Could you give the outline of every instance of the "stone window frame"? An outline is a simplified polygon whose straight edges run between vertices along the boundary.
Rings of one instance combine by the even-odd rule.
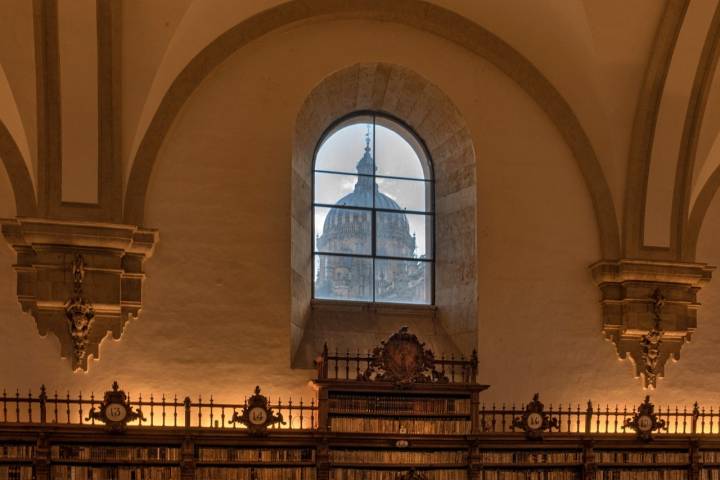
[[[434,305],[435,299],[435,219],[436,215],[435,202],[435,184],[433,162],[427,147],[424,142],[414,130],[402,120],[382,111],[361,110],[352,112],[342,117],[337,119],[328,126],[318,140],[314,149],[311,176],[310,204],[311,212],[311,245],[314,244],[315,228],[313,212],[316,205],[314,194],[314,183],[317,170],[315,166],[318,152],[326,140],[346,126],[354,125],[350,123],[354,118],[371,117],[374,131],[376,124],[391,130],[403,139],[416,153],[424,175],[422,179],[416,179],[430,184],[430,199],[429,206],[425,213],[430,220],[429,236],[426,231],[426,241],[430,238],[430,258],[422,261],[430,265],[431,290],[429,304],[419,304],[404,302],[393,302],[391,306],[412,306],[429,307]],[[311,284],[312,303],[346,301],[316,298],[314,288],[314,272]],[[381,304],[388,303],[373,299],[367,301],[359,300],[347,300],[347,302],[366,304]],[[379,211],[374,204],[369,207],[362,207],[374,216]],[[374,250],[367,258],[373,259],[384,258]],[[372,231],[374,245],[377,238],[377,228]],[[317,254],[313,248],[311,252],[314,261]],[[372,157],[375,157],[375,148],[373,139]],[[401,177],[408,180],[417,180],[410,177]],[[384,175],[377,175],[382,179]],[[402,209],[397,213],[403,213]]]
[[[290,342],[291,366],[309,369],[325,338],[341,338],[350,346],[363,348],[372,346],[397,324],[416,326],[419,333],[425,328],[428,332],[422,336],[443,345],[438,350],[469,354],[477,345],[477,233],[476,157],[471,135],[458,109],[441,89],[410,69],[396,64],[366,63],[347,67],[326,77],[310,92],[297,114],[293,144],[291,190],[291,322]],[[312,201],[312,177],[315,149],[324,132],[337,120],[355,112],[375,111],[398,119],[409,127],[425,145],[432,161],[435,199],[435,306],[415,306],[384,304],[362,304],[312,299],[313,268],[311,207]],[[350,325],[367,326],[367,330],[348,331]]]

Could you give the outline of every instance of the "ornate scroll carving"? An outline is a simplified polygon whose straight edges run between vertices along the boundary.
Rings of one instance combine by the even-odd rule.
[[[71,359],[72,370],[87,370],[90,357],[98,359],[100,343],[110,331],[115,339],[119,339],[128,320],[137,316],[141,306],[144,260],[151,255],[157,238],[157,232],[132,226],[85,222],[74,222],[27,218],[1,219],[3,236],[18,254],[14,267],[17,275],[17,293],[22,309],[34,317],[40,335],[52,333],[60,340],[61,356]]]
[[[413,468],[412,468],[407,472],[398,477],[398,480],[427,480],[427,477],[423,475],[419,472]]]
[[[653,294],[653,312],[655,317],[653,328],[641,338],[641,352],[644,365],[643,375],[646,386],[656,387],[660,355],[660,349],[661,339],[664,333],[661,328],[661,315],[664,302],[664,298],[659,288]]]
[[[361,380],[390,382],[399,387],[411,385],[417,383],[447,383],[449,378],[435,370],[435,361],[433,352],[425,348],[425,344],[419,341],[417,336],[408,332],[408,328],[404,326],[373,350],[369,366],[361,375]]]
[[[636,377],[642,377],[643,387],[656,388],[658,379],[664,376],[667,359],[679,360],[682,345],[691,339],[697,324],[697,311],[700,305],[697,301],[697,293],[710,279],[714,268],[704,264],[668,262],[645,260],[620,260],[599,262],[591,266],[593,276],[602,291],[603,329],[605,336],[614,343],[620,358],[629,358],[634,364]]]
[[[254,395],[249,398],[247,404],[243,409],[241,415],[234,411],[230,424],[239,423],[246,426],[252,434],[261,435],[267,434],[268,427],[275,424],[285,425],[286,424],[281,413],[275,414],[272,408],[270,408],[268,398],[260,393],[260,386],[255,387]]]
[[[118,383],[115,381],[112,385],[112,390],[106,392],[103,401],[98,410],[93,407],[90,411],[85,421],[94,419],[105,423],[110,431],[114,433],[121,433],[125,431],[128,423],[137,420],[145,420],[142,412],[139,408],[134,411],[131,406],[125,392],[119,389]]]
[[[84,262],[83,256],[80,253],[76,254],[72,265],[73,283],[73,293],[66,303],[65,308],[65,313],[68,320],[70,332],[73,343],[73,368],[81,365],[84,360],[87,353],[86,349],[88,341],[88,332],[95,314],[93,306],[83,295],[83,283],[85,275]]]
[[[557,418],[551,418],[548,414],[544,412],[544,404],[539,401],[539,394],[535,393],[531,402],[526,407],[525,411],[521,417],[517,417],[513,420],[512,425],[513,429],[518,428],[524,430],[528,439],[542,439],[543,432],[553,428],[559,428],[559,422]]]
[[[659,419],[654,411],[654,405],[650,401],[650,397],[646,396],[644,401],[639,407],[635,415],[631,418],[626,419],[624,424],[623,429],[630,428],[635,431],[640,439],[647,441],[652,440],[652,432],[667,429],[665,420]]]

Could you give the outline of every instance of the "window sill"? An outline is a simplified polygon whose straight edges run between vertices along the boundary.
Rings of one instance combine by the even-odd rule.
[[[311,310],[319,312],[337,313],[344,312],[351,312],[355,313],[366,312],[372,314],[400,316],[417,316],[434,319],[437,314],[437,306],[433,305],[409,304],[372,302],[312,299],[311,304]]]

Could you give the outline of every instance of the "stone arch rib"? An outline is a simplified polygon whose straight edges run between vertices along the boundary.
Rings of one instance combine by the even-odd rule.
[[[670,246],[677,250],[682,259],[688,261],[694,260],[694,246],[687,245],[686,238],[693,174],[697,151],[698,142],[712,83],[720,53],[720,4],[716,9],[705,41],[695,77],[685,122],[677,170],[672,215],[673,236]]]
[[[667,4],[655,37],[654,45],[648,62],[635,113],[627,170],[623,222],[623,249],[625,258],[636,258],[647,252],[644,248],[644,222],[648,180],[653,143],[660,103],[675,47],[690,0],[670,0]],[[667,249],[654,249],[655,254],[667,255]]]
[[[692,176],[695,164],[699,136],[710,91],[712,82],[720,55],[720,5],[718,5],[706,38],[697,72],[683,137],[684,157],[680,158],[673,208],[673,226],[678,237],[678,246],[683,261],[694,261],[699,233],[707,211],[720,184],[720,165],[715,169],[704,185],[691,211],[689,209],[692,186]]]
[[[567,101],[533,64],[501,39],[477,24],[449,10],[418,0],[359,0],[352,2],[339,2],[332,0],[317,0],[313,2],[293,0],[255,15],[231,28],[217,38],[194,57],[173,82],[165,94],[144,135],[133,163],[125,196],[124,215],[126,223],[142,225],[144,217],[145,200],[150,177],[160,147],[174,119],[187,99],[204,78],[217,66],[239,48],[267,33],[290,24],[316,18],[337,16],[367,18],[394,22],[429,32],[463,47],[489,61],[512,79],[531,96],[553,121],[573,153],[591,196],[599,229],[602,257],[608,259],[620,258],[619,233],[616,212],[604,174],[588,137]]]
[[[11,134],[3,122],[0,120],[0,156],[7,172],[13,191],[15,200],[17,216],[36,216],[36,202],[33,184],[25,162],[18,146]]]

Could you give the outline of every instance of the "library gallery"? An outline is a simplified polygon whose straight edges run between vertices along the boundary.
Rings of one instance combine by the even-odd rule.
[[[720,361],[720,284],[713,276],[720,248],[720,0],[0,0],[0,231],[0,434],[0,480],[720,480]]]

